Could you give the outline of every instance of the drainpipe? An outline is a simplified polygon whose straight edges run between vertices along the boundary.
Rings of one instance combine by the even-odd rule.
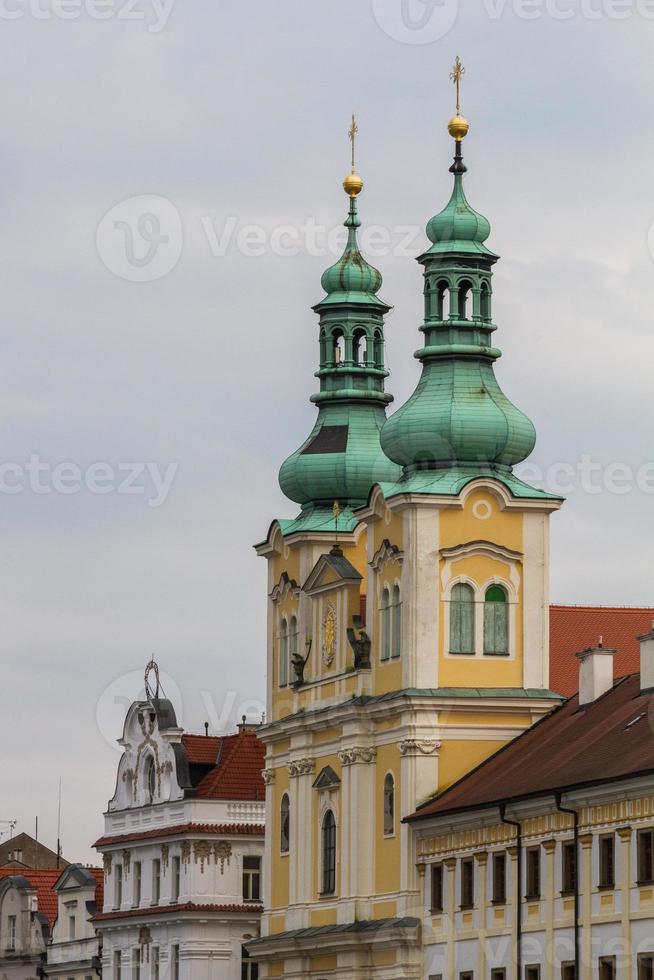
[[[573,815],[573,835],[575,854],[575,878],[574,901],[574,934],[575,956],[575,980],[579,980],[580,976],[579,968],[580,964],[580,905],[579,882],[581,869],[579,859],[579,811],[561,806],[562,792],[555,792],[555,801],[557,810],[563,813]]]
[[[521,947],[522,939],[522,843],[521,825],[520,822],[506,818],[506,802],[500,805],[500,820],[506,824],[515,827],[517,831],[516,839],[517,851],[517,873],[516,896],[516,948],[515,952],[516,972],[516,980],[521,980],[522,974],[522,951]]]

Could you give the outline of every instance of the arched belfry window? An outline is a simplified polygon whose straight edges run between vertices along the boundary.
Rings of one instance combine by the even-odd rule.
[[[153,757],[149,756],[146,761],[144,774],[146,794],[147,802],[153,803],[156,793],[156,772],[155,761]]]
[[[322,820],[322,882],[321,893],[325,895],[334,894],[336,886],[336,824],[332,810],[327,810]]]
[[[342,330],[338,329],[332,333],[333,351],[333,363],[337,366],[344,363],[345,359],[345,342]]]
[[[472,287],[470,282],[465,280],[460,283],[458,293],[458,319],[469,319],[469,312],[470,298]]]
[[[475,602],[474,591],[471,586],[465,583],[457,583],[452,587],[450,606],[450,640],[449,647],[450,653],[459,654],[475,654]]]
[[[374,336],[374,356],[373,358],[375,367],[380,369],[383,368],[384,357],[383,344],[383,339],[381,331],[376,330]]]
[[[393,777],[389,772],[385,778],[384,782],[383,797],[383,831],[385,836],[393,835],[395,831],[395,786]]]
[[[389,660],[391,655],[391,621],[392,615],[390,591],[385,587],[382,592],[380,605],[381,661]]]
[[[280,622],[279,641],[279,682],[280,686],[286,686],[288,682],[289,648],[289,644],[288,625],[287,621],[284,617]]]
[[[448,318],[450,313],[449,306],[449,300],[450,296],[449,289],[449,284],[445,279],[438,282],[436,289],[436,314],[438,320],[443,320]]]
[[[391,635],[391,657],[396,658],[400,656],[401,650],[401,626],[402,608],[400,587],[395,584],[392,594]]]
[[[507,594],[504,588],[498,585],[493,585],[488,588],[485,594],[484,609],[484,654],[497,655],[508,654],[508,611]]]
[[[367,347],[365,331],[360,329],[355,331],[353,338],[353,357],[354,363],[361,366],[365,366],[367,359]]]
[[[284,793],[282,797],[280,809],[280,849],[281,853],[285,854],[289,853],[290,847],[290,803],[288,794]]]

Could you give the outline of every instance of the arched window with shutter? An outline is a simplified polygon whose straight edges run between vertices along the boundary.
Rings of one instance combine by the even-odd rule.
[[[392,631],[391,644],[391,658],[399,658],[401,651],[401,621],[402,613],[401,594],[399,586],[395,585],[393,589],[392,597],[392,622],[391,627]]]
[[[383,831],[385,836],[392,836],[395,832],[395,791],[394,780],[392,774],[388,773],[385,778],[384,782],[383,799]]]
[[[290,803],[288,794],[284,793],[282,797],[280,808],[280,850],[283,855],[289,853],[290,847]]]
[[[280,623],[279,646],[279,682],[280,686],[286,686],[288,682],[289,643],[288,626],[287,620],[283,618]]]
[[[382,592],[380,608],[381,660],[386,661],[390,659],[391,649],[391,602],[390,593],[388,588],[384,588]]]
[[[475,654],[475,602],[474,591],[471,586],[465,583],[457,583],[452,589],[450,607],[450,637],[449,652],[455,654]]]
[[[334,894],[336,885],[336,825],[333,810],[327,810],[324,816],[322,824],[322,886],[321,891],[322,895]]]
[[[485,594],[484,609],[484,654],[491,655],[505,655],[509,654],[508,635],[508,609],[507,594],[504,588],[498,585],[493,585],[488,588]]]

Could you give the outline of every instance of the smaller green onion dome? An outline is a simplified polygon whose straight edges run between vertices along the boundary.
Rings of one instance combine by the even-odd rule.
[[[461,174],[456,176],[452,195],[446,207],[428,222],[426,230],[428,237],[433,244],[446,243],[450,249],[456,243],[463,242],[481,245],[486,241],[490,234],[490,223],[485,217],[474,210],[467,200],[464,192]]]
[[[346,247],[343,254],[338,261],[324,272],[321,279],[321,286],[327,294],[327,298],[319,306],[345,300],[366,302],[368,304],[376,301],[376,295],[382,284],[382,277],[379,271],[372,266],[364,259],[359,250],[356,237],[356,229],[362,225],[357,213],[355,197],[351,197],[349,214],[344,224],[348,229],[348,237]]]

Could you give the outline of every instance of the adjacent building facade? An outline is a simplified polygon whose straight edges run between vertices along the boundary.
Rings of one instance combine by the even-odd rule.
[[[101,975],[101,953],[98,935],[93,920],[95,915],[103,906],[103,871],[99,868],[90,868],[77,864],[70,864],[63,871],[53,886],[57,901],[57,916],[46,952],[46,962],[41,975],[52,980],[97,980]]]
[[[258,936],[261,915],[265,809],[263,780],[264,750],[251,726],[242,724],[236,734],[220,738],[185,734],[177,723],[172,703],[154,696],[148,701],[134,703],[128,711],[121,743],[124,753],[119,764],[116,790],[105,815],[105,834],[95,845],[103,855],[105,876],[104,907],[93,919],[102,941],[102,967],[104,980],[256,980],[257,970],[244,949],[246,942]]]

